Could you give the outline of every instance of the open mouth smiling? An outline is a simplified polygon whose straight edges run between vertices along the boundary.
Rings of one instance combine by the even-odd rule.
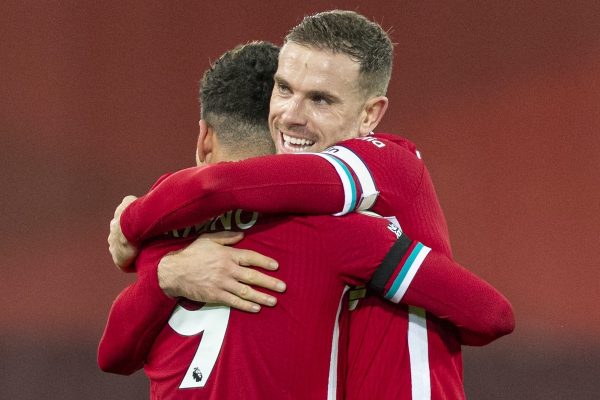
[[[281,136],[281,140],[282,148],[290,152],[301,152],[306,151],[315,144],[315,142],[304,138],[300,138],[294,137],[287,135],[280,131]]]

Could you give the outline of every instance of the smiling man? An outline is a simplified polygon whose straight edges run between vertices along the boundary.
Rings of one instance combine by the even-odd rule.
[[[387,98],[381,95],[367,97],[365,94],[385,93],[385,88],[371,87],[362,87],[361,82],[367,79],[357,79],[360,75],[360,65],[343,53],[333,53],[326,51],[316,51],[312,48],[294,42],[291,34],[288,42],[282,49],[278,68],[275,78],[276,85],[272,95],[269,122],[273,138],[279,153],[321,151],[330,145],[355,136],[366,136],[377,124],[387,108]]]
[[[396,218],[406,233],[430,248],[450,258],[451,253],[446,223],[428,172],[413,144],[395,135],[371,134],[385,113],[388,101],[385,95],[392,68],[392,43],[380,26],[353,12],[332,11],[306,17],[301,24],[291,30],[281,51],[271,102],[269,125],[278,153],[292,153],[215,166],[209,170],[185,170],[167,179],[154,191],[127,207],[122,216],[117,212],[113,226],[113,257],[118,266],[125,266],[135,254],[135,247],[144,240],[165,231],[190,225],[236,207],[263,212],[328,213],[344,214],[353,211],[370,209],[382,215]],[[467,299],[471,293],[478,293],[476,286],[453,286],[448,280],[422,281],[416,270],[403,271],[408,280],[396,288],[393,297],[402,298],[411,284],[424,289],[430,301],[426,308],[431,314],[420,308],[387,304],[372,295],[364,298],[350,315],[348,370],[345,384],[346,398],[463,399],[461,344],[483,344],[511,331],[514,323],[512,313],[494,313],[494,300],[482,299],[463,311],[467,314],[460,331],[447,320],[448,314],[444,308],[451,293]],[[232,294],[238,297],[235,307],[251,310],[252,305],[268,304],[266,296],[255,289],[231,290],[233,276],[216,280],[211,291],[184,289],[162,278],[159,267],[159,282],[174,293],[196,300],[227,302]],[[233,270],[230,263],[239,264],[232,248],[230,255],[224,262],[223,270]],[[254,274],[251,283],[266,287],[259,274]],[[204,268],[200,261],[188,271]],[[302,154],[303,151],[323,151],[317,154]],[[177,193],[165,201],[164,193]]]

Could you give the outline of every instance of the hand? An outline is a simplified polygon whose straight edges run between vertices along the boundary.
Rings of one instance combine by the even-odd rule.
[[[158,280],[160,286],[166,294],[172,297],[184,297],[191,300],[209,303],[218,303],[241,310],[251,312],[260,312],[260,305],[271,306],[276,305],[276,298],[253,289],[250,285],[256,286],[282,293],[285,289],[285,284],[281,281],[247,266],[259,267],[272,271],[278,269],[277,261],[250,250],[240,249],[224,246],[235,244],[243,238],[243,233],[224,232],[210,234],[206,234],[197,239],[186,248],[163,257],[158,266]]]
[[[138,249],[131,245],[123,234],[120,224],[120,217],[123,212],[137,197],[130,195],[125,197],[116,209],[113,218],[110,223],[110,232],[108,238],[109,249],[114,263],[119,269],[125,272],[131,272],[134,270],[131,267],[134,260],[138,253]]]

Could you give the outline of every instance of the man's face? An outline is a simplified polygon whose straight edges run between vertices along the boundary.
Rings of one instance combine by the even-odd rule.
[[[270,103],[269,126],[278,153],[286,153],[306,151],[318,152],[342,140],[368,134],[361,131],[360,121],[365,117],[366,98],[360,93],[358,81],[360,65],[344,54],[335,54],[329,51],[310,48],[287,42],[282,48],[279,57],[278,69],[275,75],[275,84]]]

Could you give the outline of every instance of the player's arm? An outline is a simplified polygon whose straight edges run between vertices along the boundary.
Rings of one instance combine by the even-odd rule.
[[[513,309],[508,299],[486,281],[442,254],[435,251],[430,251],[400,300],[405,303],[423,308],[440,318],[449,320],[458,328],[462,344],[473,346],[481,346],[512,332],[515,326],[515,318]]]
[[[506,298],[488,283],[442,254],[429,248],[418,241],[413,241],[392,224],[386,229],[382,229],[381,222],[370,218],[365,221],[364,217],[359,227],[352,229],[353,237],[360,238],[360,243],[351,245],[358,248],[362,245],[363,260],[358,263],[356,255],[342,263],[335,263],[346,270],[353,267],[362,274],[361,279],[369,279],[369,287],[377,293],[392,302],[421,307],[440,318],[448,320],[458,328],[462,344],[473,345],[483,345],[511,332],[514,328],[514,317],[512,307]],[[397,238],[391,245],[389,231],[395,231]],[[337,256],[342,260],[350,253],[344,250]],[[369,238],[369,246],[365,246],[365,237]],[[363,282],[348,282],[355,285]]]
[[[259,291],[255,287],[263,288],[278,292],[285,291],[285,283],[250,267],[251,266],[268,270],[278,269],[277,261],[252,251],[225,246],[234,244],[242,238],[242,233],[222,232],[217,234],[202,235],[207,239],[201,239],[175,256],[169,256],[161,260],[158,278],[160,285],[164,292],[174,297],[185,297],[194,301],[220,303],[230,307],[250,312],[259,312],[261,305],[272,306],[276,303],[275,298]],[[122,212],[136,197],[128,195],[117,208],[113,219],[110,224],[109,247],[114,263],[124,271],[131,272],[135,270],[133,262],[138,250],[125,239],[121,231],[119,221]],[[169,175],[165,174],[153,185],[152,192]],[[166,264],[173,264],[176,268],[161,268]],[[153,277],[157,277],[157,270],[153,271]]]
[[[135,248],[144,240],[164,232],[198,223],[232,209],[239,208],[268,213],[344,214],[351,211],[368,209],[376,205],[375,210],[384,215],[394,215],[394,210],[408,208],[414,194],[421,183],[423,165],[415,155],[388,141],[368,141],[364,138],[348,140],[321,153],[306,153],[259,157],[232,163],[223,163],[201,168],[190,168],[172,175],[150,192],[126,208],[122,216],[116,217],[111,224],[111,253],[117,265],[124,270],[132,260]],[[378,171],[386,191],[380,194],[373,175],[370,171]]]
[[[148,354],[155,339],[167,321],[176,304],[176,300],[165,295],[159,286],[156,277],[156,265],[152,266],[138,265],[138,280],[121,292],[112,305],[106,326],[98,348],[97,360],[100,368],[106,372],[128,375],[142,368]],[[154,268],[154,274],[150,273]]]
[[[515,322],[512,307],[508,300],[491,285],[439,252],[433,251],[419,242],[410,240],[404,233],[396,242],[370,281],[369,286],[389,301],[420,307],[442,319],[448,320],[458,328],[462,344],[477,346],[484,345],[513,331]]]
[[[266,156],[234,162],[228,162],[202,167],[190,168],[174,173],[149,192],[127,207],[121,216],[120,223],[123,234],[135,247],[145,239],[156,236],[164,232],[199,223],[232,209],[238,208],[260,212],[276,213],[280,212],[331,213],[342,211],[344,200],[344,195],[335,170],[325,159],[315,155],[300,154],[296,155]],[[308,171],[321,171],[316,176]]]
[[[357,210],[367,210],[378,200],[379,192],[370,169],[380,170],[390,168],[398,194],[383,200],[401,208],[407,204],[418,186],[422,171],[422,165],[397,171],[391,163],[398,158],[397,146],[390,145],[382,147],[361,139],[351,139],[322,153],[305,153],[259,157],[236,162],[222,163],[201,168],[190,168],[171,175],[151,192],[141,197],[126,209],[120,219],[121,230],[128,241],[135,246],[144,240],[164,232],[198,223],[232,209],[238,208],[267,213],[342,214]]]

